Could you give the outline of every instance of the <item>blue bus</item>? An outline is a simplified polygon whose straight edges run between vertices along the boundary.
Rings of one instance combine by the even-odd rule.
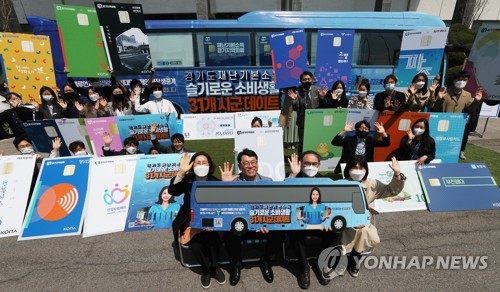
[[[317,31],[321,29],[355,29],[351,77],[347,85],[348,90],[355,91],[355,82],[360,78],[369,78],[373,93],[384,90],[382,82],[385,76],[394,72],[398,61],[403,31],[441,27],[445,27],[444,22],[438,17],[416,12],[315,12],[293,11],[254,11],[246,14],[235,20],[147,20],[146,25],[152,58],[152,64],[156,69],[155,78],[164,85],[164,97],[172,101],[180,113],[226,112],[280,109],[281,102],[280,93],[274,86],[269,38],[272,33],[291,29],[305,29],[307,40],[308,58],[311,70],[314,71],[316,60]],[[51,28],[46,21],[29,18],[32,27],[39,21],[41,28],[35,29],[35,33],[50,35],[53,48],[58,42],[57,27]],[[56,73],[63,74],[62,55],[56,56],[60,49],[55,48],[55,59]],[[132,78],[140,78],[145,85],[148,76],[127,76],[121,78],[126,86]],[[80,85],[84,86],[89,84],[82,79]],[[219,48],[214,45],[223,43],[223,47]]]
[[[371,216],[367,206],[363,188],[360,183],[349,181],[335,181],[325,178],[310,178],[306,179],[294,178],[279,182],[262,181],[256,182],[195,182],[191,194],[191,228],[210,228],[217,231],[230,231],[237,235],[244,235],[248,230],[255,231],[263,227],[269,230],[299,230],[331,228],[335,232],[340,232],[347,227],[355,227],[369,224]]]

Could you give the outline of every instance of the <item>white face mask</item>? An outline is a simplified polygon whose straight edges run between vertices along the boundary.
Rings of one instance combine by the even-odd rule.
[[[153,94],[156,99],[162,99],[162,91],[153,91]]]
[[[318,172],[318,168],[313,166],[309,166],[305,167],[302,167],[302,172],[308,177],[314,177]]]
[[[458,89],[462,89],[466,86],[467,82],[468,81],[456,81],[454,84],[454,86]]]
[[[385,84],[385,89],[388,90],[394,90],[395,86],[395,84],[393,83],[387,83],[389,84]]]
[[[194,170],[195,175],[199,177],[203,177],[207,176],[209,172],[209,168],[211,168],[207,165],[200,165],[193,168]]]
[[[413,131],[414,135],[418,136],[422,135],[425,131],[424,129],[418,128],[413,128]]]
[[[362,98],[366,96],[367,95],[367,91],[359,91],[358,93],[359,97],[363,97]]]
[[[31,154],[35,151],[34,150],[32,146],[28,146],[24,148],[21,151],[22,154],[25,155]]]
[[[421,81],[419,83],[418,81],[415,85],[417,89],[422,89],[424,87],[425,83],[426,82]]]
[[[90,100],[95,102],[96,101],[99,99],[99,95],[95,93],[94,94],[90,94],[89,97]]]
[[[349,171],[349,176],[350,176],[352,180],[360,182],[358,181],[361,181],[363,179],[366,173],[367,172],[362,170],[356,169],[354,169]]]
[[[135,154],[137,151],[137,147],[133,146],[131,146],[127,148],[126,147],[126,151],[130,154]]]
[[[80,151],[78,151],[73,154],[76,156],[83,156],[88,155],[86,151],[82,150]]]
[[[336,89],[335,92],[337,95],[342,95],[343,91],[343,89]]]
[[[53,96],[51,95],[42,95],[42,98],[46,101],[51,101],[53,98]]]

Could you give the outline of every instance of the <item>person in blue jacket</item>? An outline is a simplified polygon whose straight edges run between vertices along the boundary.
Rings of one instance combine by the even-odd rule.
[[[180,209],[180,204],[175,202],[174,196],[170,195],[168,191],[168,186],[164,186],[160,191],[158,195],[158,200],[155,205],[151,206],[148,212],[147,220],[138,220],[137,224],[147,225],[151,225],[155,228],[170,228]]]
[[[305,206],[301,217],[297,218],[307,224],[320,224],[330,217],[329,216],[326,211],[326,206],[321,203],[321,193],[319,188],[313,187],[311,190],[309,197],[309,205]]]

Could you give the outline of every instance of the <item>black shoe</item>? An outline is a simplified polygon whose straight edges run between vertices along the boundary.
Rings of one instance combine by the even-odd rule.
[[[313,271],[315,274],[319,283],[324,286],[328,285],[330,281],[329,279],[324,278],[317,262],[318,261],[314,261],[313,267]]]
[[[211,284],[211,278],[210,274],[202,274],[201,279],[201,284],[204,289],[206,289],[210,288]]]
[[[274,278],[273,272],[270,264],[268,260],[260,260],[259,263],[260,268],[263,276],[266,281],[266,282],[271,283],[273,282]]]
[[[240,279],[241,271],[241,264],[237,264],[231,268],[230,275],[230,285],[233,286],[237,285]]]
[[[347,269],[349,273],[352,277],[358,277],[359,271],[359,267],[357,263],[360,259],[360,256],[354,255],[356,256],[349,256],[348,259],[348,264]]]
[[[216,268],[213,276],[218,284],[222,285],[226,283],[226,279],[224,274],[222,270],[220,268]]]
[[[309,288],[310,284],[310,270],[308,265],[307,269],[306,267],[303,272],[299,275],[298,280],[298,284],[300,288],[305,290]]]

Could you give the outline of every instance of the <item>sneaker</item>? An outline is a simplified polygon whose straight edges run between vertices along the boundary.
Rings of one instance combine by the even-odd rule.
[[[347,270],[352,277],[358,277],[359,271],[358,261],[360,260],[360,256],[356,256],[350,255],[348,257],[348,261]]]
[[[218,284],[222,285],[226,283],[226,280],[225,275],[221,269],[219,268],[218,267],[215,271],[214,276],[215,279]]]
[[[206,289],[210,288],[211,284],[211,278],[210,274],[203,274],[201,277],[201,284],[204,289]]]
[[[299,274],[298,280],[298,284],[300,288],[305,290],[309,288],[310,284],[310,269],[308,265],[300,275]]]
[[[460,159],[465,160],[466,160],[465,152],[463,151],[460,152],[460,157],[459,155]]]

